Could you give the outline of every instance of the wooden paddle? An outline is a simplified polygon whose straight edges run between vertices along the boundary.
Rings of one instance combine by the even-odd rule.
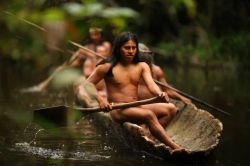
[[[160,102],[166,102],[158,96],[154,97],[147,99],[131,102],[127,103],[113,104],[111,110],[118,109],[124,109],[130,107],[134,107],[142,105],[155,103]],[[72,106],[65,106],[59,105],[61,106],[57,106],[51,107],[43,108],[35,110],[33,111],[35,112],[48,111],[50,111],[50,109],[63,108],[68,108],[80,111],[85,114],[94,113],[104,111],[104,110],[99,107],[100,106],[96,107],[87,108]]]
[[[69,40],[69,44],[70,43],[73,45],[83,49],[86,51],[88,51],[88,52],[93,54],[101,58],[105,59],[105,57],[92,50],[88,49],[88,48],[81,45],[75,42]]]
[[[208,107],[213,109],[217,111],[226,115],[231,116],[231,114],[225,111],[224,111],[221,109],[211,105],[211,104],[208,103],[192,96],[187,94],[187,93],[181,91],[169,85],[168,85],[156,80],[154,80],[156,84],[160,85],[160,86],[168,88],[175,91],[176,92],[188,98],[201,104]]]
[[[71,56],[73,57],[68,61],[64,62],[62,65],[58,66],[48,78],[41,82],[37,85],[33,86],[29,88],[24,89],[23,91],[26,92],[39,92],[43,90],[49,85],[50,81],[54,78],[56,74],[64,69],[64,68],[69,66],[78,56],[75,53],[75,56]]]
[[[33,118],[33,122],[34,122],[40,125],[45,128],[58,127],[72,125],[82,117],[82,115],[104,111],[106,111],[99,107],[87,108],[66,106],[64,105],[59,105],[61,106],[56,106],[38,109],[34,110]],[[156,103],[161,102],[165,102],[167,101],[163,99],[158,96],[151,98],[147,99],[128,103],[116,104],[112,105],[112,109],[110,110],[117,109],[124,109],[130,107],[135,107],[141,105]]]

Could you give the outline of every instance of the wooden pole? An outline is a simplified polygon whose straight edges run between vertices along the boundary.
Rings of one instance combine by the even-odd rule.
[[[225,111],[224,111],[221,109],[211,105],[212,104],[209,104],[206,102],[192,96],[173,87],[169,85],[168,85],[156,80],[154,80],[156,84],[160,85],[160,86],[168,88],[175,91],[176,92],[188,98],[201,104],[208,107],[213,109],[217,111],[227,115],[230,116],[231,116],[231,114]]]
[[[112,105],[112,109],[110,110],[119,109],[124,109],[130,107],[134,107],[142,105],[155,103],[160,102],[167,102],[163,100],[165,99],[161,99],[158,95],[157,97],[153,97],[148,99],[141,100],[127,103],[116,104]],[[74,107],[72,108],[83,112],[84,113],[92,113],[104,111],[99,107],[87,108],[76,107]]]
[[[141,105],[156,103],[163,102],[168,102],[158,96],[157,96],[155,97],[154,97],[147,99],[127,103],[123,103],[117,104],[112,105],[112,109],[110,110],[117,109],[124,109],[130,107],[135,107]],[[68,108],[73,109],[79,111],[81,111],[83,113],[92,113],[104,111],[105,112],[104,110],[99,107],[86,108],[80,107],[75,107],[67,106],[59,105],[61,106],[48,107],[35,110],[33,111],[37,114],[43,114],[43,112],[47,112],[51,111],[52,114],[53,110],[62,109]]]
[[[96,52],[89,49],[79,44],[69,40],[69,44],[70,43],[73,45],[83,49],[86,51],[87,51],[101,58],[105,59],[105,57],[97,53]]]

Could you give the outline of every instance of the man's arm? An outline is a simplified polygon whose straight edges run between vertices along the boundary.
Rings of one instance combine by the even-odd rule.
[[[161,90],[154,81],[152,77],[151,72],[149,67],[146,63],[142,62],[140,64],[142,67],[142,76],[147,87],[151,93],[156,95],[167,97],[165,93],[163,94]]]
[[[87,80],[91,83],[95,85],[96,86],[103,78],[104,80],[105,75],[108,71],[110,67],[110,64],[108,63],[104,63],[106,64],[99,65],[95,68],[91,75],[89,76]],[[108,110],[112,108],[110,104],[108,103],[107,98],[102,97],[102,96],[97,90],[96,98],[99,104],[101,109],[106,109],[104,110],[108,109]]]

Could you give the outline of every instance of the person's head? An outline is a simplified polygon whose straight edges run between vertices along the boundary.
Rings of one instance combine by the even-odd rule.
[[[125,56],[129,57],[130,55],[133,59],[132,62],[135,63],[137,63],[139,60],[139,53],[138,44],[138,40],[137,36],[133,33],[129,32],[124,32],[117,36],[115,40],[114,39],[112,54],[111,54],[117,61],[121,60],[121,58]]]
[[[89,34],[91,41],[95,43],[99,43],[102,39],[102,29],[100,28],[95,27],[91,27],[89,30]]]
[[[146,62],[151,68],[151,66],[154,62],[154,53],[144,44],[143,43],[139,43],[140,60],[141,61]]]
[[[102,45],[98,45],[96,48],[96,52],[101,55],[105,57],[108,57],[109,55],[109,50],[107,49],[108,48]]]
[[[129,56],[133,57],[132,58],[132,63],[136,63],[139,62],[139,53],[138,44],[138,40],[137,36],[133,33],[129,32],[123,32],[115,38],[113,45],[112,54],[111,52],[111,57],[108,58],[99,63],[98,65],[101,64],[108,63],[106,62],[111,62],[112,64],[110,69],[107,74],[108,76],[112,76],[112,69],[117,63],[117,62],[121,61],[124,56],[127,56],[128,61],[130,58]]]

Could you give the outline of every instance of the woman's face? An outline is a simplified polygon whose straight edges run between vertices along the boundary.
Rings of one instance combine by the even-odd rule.
[[[127,62],[132,62],[135,55],[137,51],[136,42],[132,40],[127,41],[125,44],[124,43],[120,49],[120,54],[122,59]]]

